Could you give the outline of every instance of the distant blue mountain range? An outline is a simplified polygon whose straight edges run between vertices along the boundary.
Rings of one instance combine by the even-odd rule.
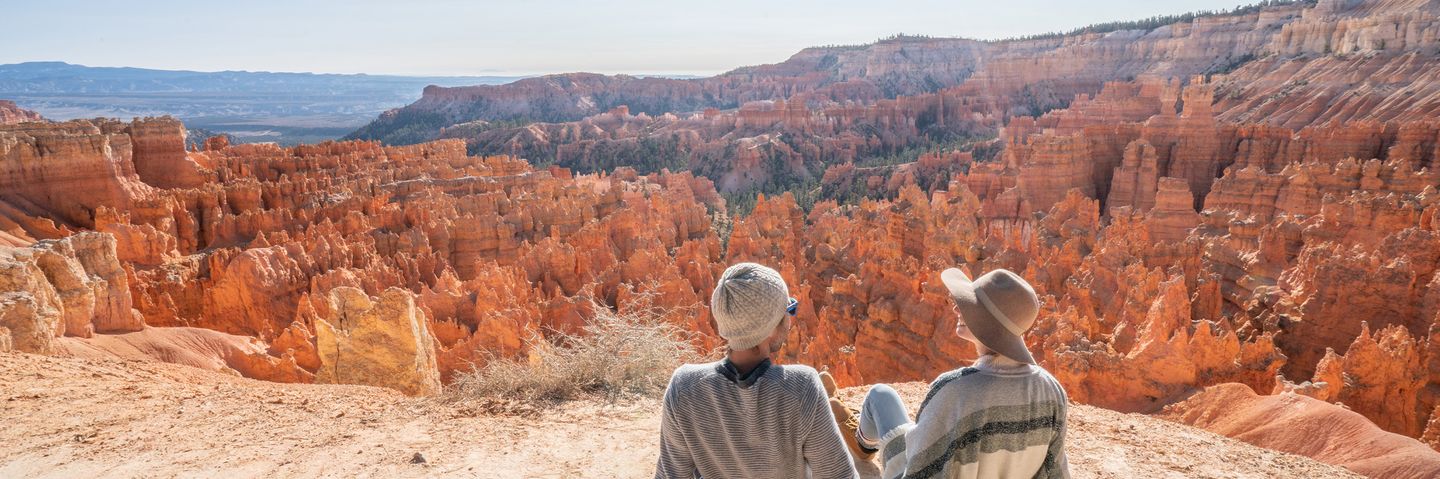
[[[90,67],[60,62],[32,62],[0,65],[0,99],[13,100],[23,108],[34,110],[53,120],[100,117],[176,116],[193,128],[231,134],[239,141],[275,141],[288,144],[338,138],[375,118],[380,112],[416,101],[426,85],[454,86],[507,83],[523,77],[497,76],[451,77],[417,77],[384,75],[288,73],[233,71],[213,72],[176,71],[121,67]]]

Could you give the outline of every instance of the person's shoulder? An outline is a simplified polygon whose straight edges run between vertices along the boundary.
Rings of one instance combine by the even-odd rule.
[[[799,379],[811,379],[818,380],[819,376],[819,372],[813,367],[802,364],[785,364],[772,366],[773,368],[781,370],[787,377],[791,377]]]
[[[930,385],[921,405],[922,410],[929,404],[934,401],[961,393],[967,389],[960,385],[979,377],[979,369],[972,366],[966,366],[940,374]]]
[[[717,363],[712,363],[685,364],[678,367],[672,374],[669,385],[667,389],[667,395],[682,393],[688,388],[705,380],[711,376],[718,375],[717,367]]]
[[[1058,392],[1061,397],[1066,397],[1068,401],[1068,396],[1059,380],[1052,375],[1049,371],[1039,365],[1033,367],[1038,370],[1037,376],[1041,378],[1045,383]]]
[[[777,371],[781,380],[787,383],[807,383],[812,382],[819,383],[819,372],[811,366],[800,364],[771,365],[771,371]]]
[[[978,368],[973,366],[966,366],[939,374],[931,384],[931,390],[938,390],[957,383],[964,382],[968,378],[979,377],[974,375],[982,371]]]
[[[676,368],[674,376],[689,375],[707,374],[715,371],[718,363],[716,362],[707,362],[705,363],[691,363],[683,364]]]
[[[713,362],[707,363],[698,363],[684,364],[676,368],[672,375],[672,383],[678,381],[686,381],[700,379],[713,375],[718,375],[718,363]]]
[[[778,379],[785,389],[806,392],[806,393],[815,392],[823,396],[823,387],[820,380],[819,372],[811,366],[800,364],[773,365],[770,372],[778,372]]]

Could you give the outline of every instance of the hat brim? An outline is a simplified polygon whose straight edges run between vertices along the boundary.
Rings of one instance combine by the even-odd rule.
[[[1008,358],[1025,363],[1036,364],[1022,337],[1013,334],[1002,325],[977,298],[974,291],[974,283],[962,270],[950,267],[941,273],[941,279],[955,303],[966,326],[984,346]]]

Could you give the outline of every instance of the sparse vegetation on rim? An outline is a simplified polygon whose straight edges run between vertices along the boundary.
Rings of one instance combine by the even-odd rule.
[[[997,41],[1022,41],[1051,39],[1086,34],[1107,33],[1124,30],[1141,30],[1150,31],[1160,27],[1177,23],[1187,23],[1199,18],[1218,16],[1251,14],[1258,12],[1265,8],[1298,4],[1310,6],[1316,4],[1319,0],[1264,0],[1254,4],[1238,6],[1229,10],[1204,10],[1174,15],[1160,15],[1132,21],[1117,21],[1092,24],[1065,32],[1054,32],[1024,36],[1005,38]]]
[[[533,335],[526,339],[528,354],[512,358],[493,358],[486,364],[459,376],[446,392],[446,399],[500,398],[529,401],[560,401],[588,397],[600,397],[611,400],[658,395],[666,386],[673,369],[684,363],[698,361],[704,358],[691,342],[693,333],[664,321],[665,311],[649,310],[636,313],[618,314],[605,307],[597,306],[595,315],[578,335],[555,333],[548,337]]]

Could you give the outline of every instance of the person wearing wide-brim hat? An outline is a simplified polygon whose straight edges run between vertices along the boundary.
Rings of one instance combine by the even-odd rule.
[[[1035,323],[1040,303],[1032,287],[1022,277],[1001,268],[972,279],[959,269],[949,268],[940,274],[959,314],[955,334],[973,343],[981,356],[973,365],[944,373],[933,382],[912,423],[898,394],[886,384],[873,386],[861,406],[857,441],[869,451],[881,451],[883,477],[999,478],[1069,477],[1064,441],[1068,398],[1058,381],[1036,363],[1022,336]]]

